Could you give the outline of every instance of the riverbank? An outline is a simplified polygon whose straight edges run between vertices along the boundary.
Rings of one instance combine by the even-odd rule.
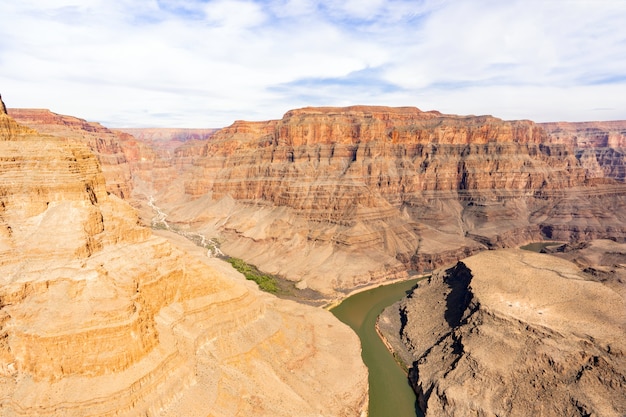
[[[383,333],[379,327],[380,319],[380,314],[376,320],[375,329],[382,342],[393,357],[398,365],[404,372],[408,379],[409,365],[403,361],[399,354]]]
[[[334,308],[330,310],[337,318],[351,327],[360,338],[362,349],[362,358],[369,371],[370,398],[369,417],[386,417],[392,415],[401,417],[416,416],[415,402],[416,396],[407,379],[406,370],[400,367],[396,359],[389,349],[388,343],[383,342],[376,327],[376,322],[383,309],[401,299],[416,286],[418,279],[414,278],[385,285],[378,285],[368,289],[363,287],[358,289]]]
[[[426,274],[422,274],[410,276],[408,279],[397,279],[386,281],[373,283],[362,286],[354,289],[349,292],[343,297],[329,301],[328,304],[321,306],[327,310],[331,310],[339,305],[344,301],[349,298],[357,294],[378,288],[394,284],[416,280],[418,281],[427,277],[431,274],[426,272]]]

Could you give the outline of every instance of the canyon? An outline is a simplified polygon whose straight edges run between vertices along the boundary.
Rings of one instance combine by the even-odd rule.
[[[207,257],[205,251],[180,236],[164,231],[154,231],[142,226],[136,210],[119,197],[128,198],[132,184],[119,185],[114,181],[125,176],[127,164],[112,131],[97,129],[76,119],[43,113],[52,134],[45,134],[20,124],[4,112],[0,116],[0,333],[0,413],[4,416],[161,416],[202,415],[221,416],[364,415],[368,403],[367,372],[359,357],[360,346],[355,335],[327,311],[276,298],[261,291],[222,260]],[[121,169],[104,169],[106,162],[120,161]],[[63,129],[75,132],[66,136]]]
[[[539,405],[552,401],[563,404],[558,413],[612,415],[624,413],[621,402],[600,407],[602,400],[624,392],[624,346],[610,334],[625,334],[621,247],[626,240],[625,122],[606,122],[538,124],[528,120],[506,121],[490,116],[456,116],[410,107],[350,106],[295,109],[276,120],[256,122],[238,121],[223,129],[114,129],[46,110],[12,109],[0,116],[0,133],[3,138],[0,215],[2,260],[3,364],[2,412],[8,415],[49,414],[61,409],[68,415],[121,415],[189,415],[210,410],[211,415],[360,415],[367,409],[367,371],[360,360],[357,336],[325,311],[265,294],[221,261],[180,235],[199,236],[218,245],[221,253],[241,259],[288,282],[301,302],[314,293],[317,304],[333,302],[356,290],[436,270],[428,285],[420,285],[410,297],[386,312],[388,339],[409,366],[413,385],[428,415],[465,415],[472,411],[513,415],[526,407],[549,416]],[[547,259],[509,248],[546,238],[570,245]],[[566,318],[575,304],[582,310],[572,315],[572,322],[589,324],[583,333]],[[148,227],[165,218],[176,233]],[[499,346],[498,362],[490,363],[490,343]],[[522,383],[535,387],[519,393],[506,392]],[[570,399],[564,391],[573,378],[577,383]],[[533,405],[526,400],[539,392],[543,401]],[[500,392],[492,381],[506,381]],[[529,340],[537,349],[523,352]],[[505,359],[509,348],[518,360]],[[98,388],[80,391],[80,383]],[[529,363],[520,371],[515,363]],[[516,403],[498,403],[505,397]]]
[[[300,288],[310,288],[332,300],[355,288],[407,277],[407,271],[428,271],[487,249],[508,247],[544,238],[562,240],[609,238],[623,241],[626,237],[626,189],[619,173],[624,160],[602,156],[623,154],[623,140],[599,141],[573,140],[579,130],[551,134],[543,127],[530,121],[505,121],[489,116],[455,116],[409,108],[355,106],[346,108],[305,108],[287,112],[282,119],[262,122],[239,121],[214,133],[207,141],[191,141],[176,148],[173,159],[158,159],[153,170],[137,171],[134,192],[140,202],[152,197],[175,225],[221,240],[223,252],[246,260],[264,270],[292,281]]]

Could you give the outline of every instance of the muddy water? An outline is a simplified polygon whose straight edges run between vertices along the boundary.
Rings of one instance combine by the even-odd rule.
[[[382,286],[353,295],[331,310],[334,315],[353,329],[361,339],[363,360],[369,371],[369,386],[370,392],[369,417],[416,417],[415,403],[416,399],[415,394],[409,385],[406,374],[396,362],[381,340],[376,331],[375,326],[376,320],[384,308],[404,297],[410,289],[414,287],[418,280],[413,280]]]
[[[535,252],[541,252],[541,250],[547,247],[552,246],[557,246],[563,244],[563,242],[553,241],[545,241],[543,242],[535,242],[519,247],[522,249]]]

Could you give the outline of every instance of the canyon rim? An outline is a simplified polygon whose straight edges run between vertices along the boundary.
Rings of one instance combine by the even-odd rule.
[[[169,231],[150,230],[157,205],[175,232],[196,234],[216,242],[223,253],[242,259],[293,284],[295,294],[310,291],[323,303],[338,300],[355,289],[406,278],[411,274],[446,267],[434,275],[431,297],[411,296],[447,304],[445,272],[450,265],[463,265],[472,272],[475,295],[483,307],[475,317],[494,318],[501,324],[479,330],[500,341],[492,332],[516,332],[520,317],[501,317],[506,309],[497,299],[506,283],[490,277],[498,265],[516,265],[534,255],[503,249],[546,238],[571,243],[611,241],[617,245],[626,241],[626,186],[624,182],[626,122],[575,124],[538,124],[528,120],[506,121],[490,116],[456,116],[410,107],[353,106],[304,108],[289,111],[280,119],[258,122],[238,121],[223,129],[188,132],[115,129],[45,110],[9,109],[0,116],[2,155],[1,235],[2,261],[2,412],[7,415],[138,415],[307,415],[350,416],[363,414],[367,408],[367,372],[360,360],[358,339],[326,311],[264,294],[220,260],[207,257],[206,250]],[[569,402],[566,412],[617,416],[622,408],[598,408],[594,405],[615,392],[623,394],[623,346],[611,338],[609,360],[595,351],[606,335],[600,327],[577,340],[581,351],[565,352],[556,347],[567,332],[576,333],[561,318],[556,329],[540,328],[551,352],[539,357],[556,364],[554,373],[543,377],[535,367],[525,372],[539,387],[591,364],[614,387],[589,401]],[[495,369],[464,378],[444,379],[416,365],[420,381],[415,386],[428,415],[458,415],[475,410],[491,411],[486,402],[471,409],[473,398],[452,395],[473,382],[503,378]],[[599,287],[596,299],[610,300],[615,315],[596,306],[617,332],[624,332],[622,282],[619,277]],[[396,329],[398,350],[414,339],[424,351],[435,345],[428,328],[405,334],[421,319],[409,315],[405,327]],[[557,275],[576,267],[552,257],[531,260]],[[460,313],[458,326],[437,335],[461,333],[466,306],[462,297],[450,305]],[[452,342],[441,351],[445,361],[461,362]],[[534,301],[540,295],[524,292],[535,284],[531,281],[512,291]],[[465,350],[484,356],[482,340],[473,335],[477,347]],[[427,396],[430,387],[442,387],[447,396]],[[450,324],[438,316],[425,324]],[[546,398],[564,401],[556,389]],[[569,281],[554,292],[582,283]],[[608,266],[619,271],[620,257]],[[586,266],[600,271],[601,261]],[[524,350],[522,342],[510,348]],[[585,350],[591,336],[593,348]]]

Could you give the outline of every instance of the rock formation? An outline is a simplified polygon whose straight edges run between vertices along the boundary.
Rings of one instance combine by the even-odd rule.
[[[117,128],[116,131],[120,131],[131,135],[139,141],[149,144],[152,148],[159,152],[160,156],[167,157],[173,156],[173,152],[179,147],[189,141],[206,141],[219,129],[211,129],[167,128]]]
[[[367,407],[367,372],[360,359],[358,338],[326,311],[278,299],[262,292],[222,261],[207,258],[204,251],[186,241],[175,242],[176,237],[157,236],[139,225],[137,214],[128,204],[107,190],[98,160],[87,145],[69,139],[45,135],[20,125],[5,114],[0,114],[0,410],[2,416],[189,416],[196,415],[229,416],[363,416]],[[107,135],[105,130],[87,138],[91,145]]]
[[[623,263],[611,266],[622,275],[611,280],[601,280],[587,267],[583,269],[573,263],[552,256],[514,249],[484,252],[468,258],[449,269],[436,271],[428,280],[419,284],[409,297],[386,310],[379,320],[379,327],[404,361],[413,365],[409,377],[418,395],[419,404],[427,416],[503,415],[511,416],[596,416],[617,417],[626,415],[626,342],[623,337],[626,331],[626,270]],[[610,250],[602,255],[624,263],[626,245],[613,242],[593,244]]]
[[[63,139],[81,142],[88,146],[92,152],[96,155],[102,170],[106,178],[106,190],[126,200],[131,196],[132,188],[132,182],[130,168],[124,150],[138,146],[130,135],[124,135],[110,130],[97,123],[87,121],[71,116],[60,115],[44,109],[9,109],[8,114],[20,124],[33,128],[39,132],[59,137]]]
[[[408,269],[429,270],[489,248],[506,247],[543,238],[570,240],[598,238],[626,239],[626,187],[598,170],[592,176],[571,144],[552,141],[543,128],[529,121],[505,121],[489,116],[453,116],[406,107],[400,108],[355,106],[344,108],[308,108],[289,111],[282,119],[263,122],[238,122],[215,133],[208,141],[185,144],[176,149],[175,157],[159,175],[159,186],[147,187],[175,223],[222,239],[224,252],[244,259],[264,269],[328,294],[405,275]]]
[[[35,128],[84,140],[98,155],[110,191],[128,198],[137,206],[146,225],[154,213],[146,203],[152,199],[169,215],[168,221],[180,228],[194,230],[222,242],[222,251],[296,282],[300,288],[309,287],[335,298],[355,287],[407,276],[407,270],[428,270],[453,262],[488,248],[507,247],[544,238],[574,241],[596,238],[626,239],[626,190],[621,173],[626,164],[618,155],[623,144],[619,122],[583,128],[573,124],[538,125],[528,121],[505,121],[489,116],[455,116],[409,108],[355,106],[344,108],[307,108],[289,111],[282,119],[262,122],[239,121],[222,130],[136,130],[137,138],[77,119],[45,112],[12,111]],[[97,147],[101,140],[110,145]],[[126,185],[132,172],[132,185]],[[584,131],[590,139],[581,139]]]
[[[603,176],[626,182],[626,121],[610,121],[608,122],[591,122],[569,123],[564,122],[540,124],[547,132],[552,142],[566,144],[575,148],[577,153],[577,157],[592,176]]]

